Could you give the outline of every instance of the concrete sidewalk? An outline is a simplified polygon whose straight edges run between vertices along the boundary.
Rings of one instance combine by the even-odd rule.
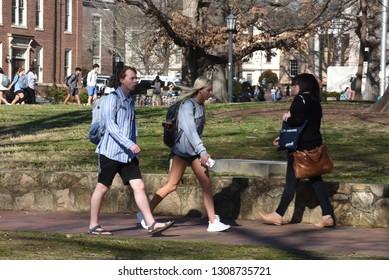
[[[100,221],[102,226],[107,230],[112,231],[115,235],[142,238],[160,238],[166,240],[182,240],[205,241],[220,243],[255,245],[262,246],[268,246],[287,249],[311,250],[331,254],[340,253],[344,254],[370,256],[378,256],[389,259],[389,228],[376,228],[372,229],[344,227],[340,226],[334,229],[320,229],[308,224],[291,224],[280,226],[263,225],[260,221],[237,220],[233,221],[223,221],[232,225],[231,229],[225,232],[217,233],[207,233],[207,220],[199,218],[183,217],[155,217],[160,221],[175,220],[175,225],[161,236],[151,237],[145,230],[140,227],[135,214],[112,214],[102,213]],[[89,213],[51,212],[0,211],[0,230],[11,230],[65,233],[86,233],[89,225]]]

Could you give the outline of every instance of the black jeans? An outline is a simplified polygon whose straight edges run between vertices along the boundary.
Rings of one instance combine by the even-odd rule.
[[[289,205],[292,201],[295,195],[297,186],[299,182],[295,175],[293,165],[293,161],[294,159],[292,153],[288,153],[287,159],[287,163],[286,182],[281,198],[279,205],[276,210],[276,212],[283,217]],[[327,190],[324,184],[321,176],[317,176],[309,179],[309,180],[313,187],[320,204],[322,211],[322,216],[329,215],[333,216],[333,208],[330,202]]]
[[[25,99],[26,103],[31,104],[36,104],[36,99],[35,90],[29,87],[28,87],[24,90],[25,96],[24,101]]]

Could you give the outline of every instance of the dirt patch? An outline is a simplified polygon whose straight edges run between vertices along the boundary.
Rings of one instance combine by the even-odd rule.
[[[389,125],[389,113],[387,112],[373,113],[368,111],[371,105],[372,104],[361,104],[356,102],[355,104],[346,103],[344,104],[335,103],[333,104],[329,103],[323,104],[323,111],[325,120],[332,121],[336,120],[341,121],[360,121],[372,123],[377,123],[385,125]],[[214,115],[222,116],[226,116],[234,118],[244,118],[245,116],[260,115],[266,116],[281,117],[286,110],[285,106],[268,106],[270,107],[265,107],[230,109],[222,111],[215,112]]]

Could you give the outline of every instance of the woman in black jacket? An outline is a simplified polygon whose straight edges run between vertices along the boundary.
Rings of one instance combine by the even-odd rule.
[[[322,115],[322,108],[320,102],[320,87],[314,75],[305,73],[298,75],[295,79],[294,87],[292,89],[292,94],[296,95],[290,107],[289,112],[283,114],[282,119],[292,126],[299,126],[303,124],[306,119],[308,121],[302,133],[299,143],[298,150],[310,150],[314,149],[322,144],[322,137],[320,131],[320,127]],[[299,180],[295,176],[293,164],[293,153],[289,152],[287,156],[287,160],[286,183],[281,198],[280,202],[275,212],[270,214],[258,213],[264,223],[268,224],[283,225],[283,217],[289,205],[294,197]],[[329,199],[328,193],[321,176],[308,178],[313,187],[319,201],[322,211],[322,219],[314,226],[321,227],[335,227],[334,211]],[[277,146],[279,138],[275,138],[273,144]]]

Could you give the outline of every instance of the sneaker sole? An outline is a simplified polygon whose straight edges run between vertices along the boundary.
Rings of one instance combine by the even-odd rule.
[[[211,230],[207,229],[208,232],[222,232],[227,230],[231,228],[229,227],[227,227],[227,228],[219,230]]]

